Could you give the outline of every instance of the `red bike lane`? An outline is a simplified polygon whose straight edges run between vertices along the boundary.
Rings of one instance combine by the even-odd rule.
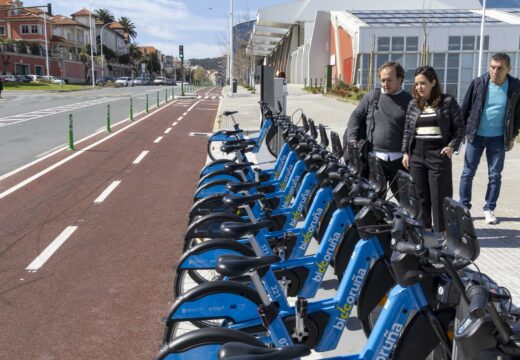
[[[181,240],[186,227],[186,214],[191,204],[199,172],[206,159],[206,137],[190,136],[190,132],[211,132],[219,100],[203,99],[179,100],[164,107],[158,112],[0,200],[0,323],[3,329],[0,337],[1,357],[31,359],[136,359],[151,358],[160,345],[163,327],[161,319],[167,312],[172,299],[172,269],[181,252]],[[77,227],[72,234],[35,273],[25,269],[68,226]],[[113,181],[121,181],[103,202],[93,203]],[[132,164],[143,151],[149,151],[138,164]],[[221,93],[217,88],[211,94]]]

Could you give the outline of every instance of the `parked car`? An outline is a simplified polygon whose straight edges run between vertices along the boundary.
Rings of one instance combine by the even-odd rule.
[[[173,79],[167,78],[166,77],[164,84],[167,85],[171,85],[175,86],[176,84],[176,83]]]
[[[41,76],[39,75],[25,75],[30,78],[31,78],[31,82],[32,80],[33,82],[39,80]]]
[[[17,81],[15,76],[13,75],[2,75],[3,81],[8,82],[15,82]]]
[[[145,77],[141,76],[142,77],[139,77],[134,80],[134,84],[137,85],[149,85],[151,83],[151,79],[149,77]]]
[[[107,85],[105,84],[109,81],[114,81],[114,77],[110,76],[104,76],[106,77],[101,77],[96,80],[96,85]]]
[[[15,78],[17,82],[30,82],[31,80],[31,78],[30,78],[25,75],[14,75]]]
[[[156,77],[153,83],[155,84],[153,85],[162,85],[166,84],[166,80],[165,77],[164,77],[158,76],[160,77]]]
[[[134,86],[135,82],[134,81],[131,77],[120,77],[116,79],[115,84],[116,87],[129,87]]]
[[[41,76],[39,81],[51,83],[52,84],[65,84],[65,81],[61,79],[58,79],[53,76]]]

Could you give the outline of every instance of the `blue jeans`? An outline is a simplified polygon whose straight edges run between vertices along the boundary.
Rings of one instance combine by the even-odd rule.
[[[504,136],[490,137],[484,137],[476,135],[474,141],[471,143],[468,142],[465,154],[463,171],[461,176],[459,194],[461,203],[471,209],[472,183],[484,150],[486,150],[486,157],[488,164],[488,182],[485,200],[484,210],[494,210],[499,196],[501,184],[501,175],[504,165],[505,155]]]

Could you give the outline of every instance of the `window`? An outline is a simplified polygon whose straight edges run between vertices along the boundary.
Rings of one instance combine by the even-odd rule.
[[[36,65],[35,66],[35,74],[37,75],[41,75],[39,76],[43,75],[43,70],[42,66]]]
[[[2,26],[0,26],[0,35],[5,35],[5,28]]]
[[[392,37],[392,51],[404,51],[404,37]]]
[[[490,36],[486,35],[484,37],[484,45],[483,49],[485,50],[489,50],[489,37]],[[477,36],[476,41],[476,50],[480,50],[480,36]]]
[[[448,43],[448,50],[460,50],[461,48],[461,40],[460,36],[449,36]]]
[[[27,34],[29,33],[29,29],[28,25],[21,25],[21,33],[23,34]]]
[[[433,56],[433,67],[437,69],[438,68],[444,68],[445,66],[445,54],[443,53],[434,53]]]
[[[389,51],[390,49],[390,37],[378,37],[377,47],[377,51]]]
[[[418,37],[406,37],[406,51],[417,51],[418,49]]]
[[[395,61],[403,65],[404,63],[403,53],[393,53],[391,54],[390,55],[390,61]]]
[[[414,54],[406,54],[405,57],[405,62],[403,66],[407,69],[416,69],[417,65],[418,54],[416,53]]]
[[[448,69],[446,73],[447,74],[446,78],[446,82],[449,83],[458,83],[458,73],[459,73],[458,69]]]
[[[463,36],[462,41],[462,50],[474,50],[475,48],[475,36]]]
[[[448,54],[447,63],[447,67],[450,68],[458,68],[459,66],[459,54],[457,53],[455,54]]]
[[[31,25],[31,34],[38,34],[39,32],[38,25]]]
[[[466,53],[467,54],[462,54],[462,67],[465,68],[472,68],[473,66],[473,60],[474,56],[473,53],[468,54]]]

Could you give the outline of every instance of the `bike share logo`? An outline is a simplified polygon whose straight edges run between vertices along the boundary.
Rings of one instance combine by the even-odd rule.
[[[394,323],[390,330],[386,330],[384,334],[384,340],[382,348],[377,356],[376,360],[384,360],[389,359],[398,339],[402,329],[403,325],[398,323]]]
[[[293,217],[290,221],[289,225],[292,227],[295,227],[300,219],[301,215],[306,203],[308,198],[310,195],[311,191],[307,189],[308,190],[305,190],[301,196],[301,198],[296,210],[292,213]]]
[[[280,185],[280,189],[284,191],[287,184],[289,178],[292,172],[294,165],[291,164],[287,169],[285,177],[281,182]]]
[[[325,253],[324,258],[321,262],[316,264],[318,268],[316,272],[312,279],[313,281],[320,282],[323,278],[327,268],[330,263],[335,252],[335,250],[341,238],[342,234],[338,232],[336,232],[331,239],[327,249]],[[305,242],[305,237],[304,240]]]
[[[352,285],[351,287],[345,303],[343,307],[336,306],[336,308],[340,313],[336,318],[333,327],[338,330],[342,330],[345,328],[347,317],[348,319],[354,306],[356,302],[364,280],[367,270],[361,267],[356,274],[352,278]]]
[[[274,172],[274,179],[278,178],[281,172],[281,170],[279,169]],[[285,155],[280,158],[280,164],[286,163],[285,162],[287,158],[287,155]]]
[[[301,177],[301,175],[299,176],[295,176],[291,184],[291,187],[287,195],[285,196],[284,201],[282,208],[286,208],[290,206],[289,205],[299,183],[299,181]]]
[[[299,246],[300,249],[305,251],[307,248],[313,236],[315,230],[318,224],[320,219],[323,212],[323,208],[318,208],[312,216],[312,220],[308,230],[303,236],[303,241]]]

